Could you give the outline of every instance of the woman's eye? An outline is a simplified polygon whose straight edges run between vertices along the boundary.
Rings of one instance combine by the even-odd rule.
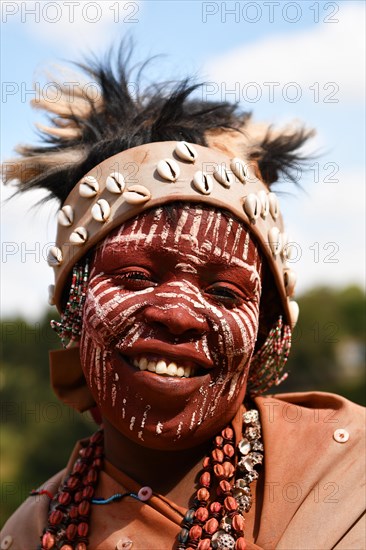
[[[205,291],[216,299],[215,300],[220,302],[229,307],[234,307],[239,305],[243,300],[241,296],[233,290],[225,286],[215,286],[210,288]]]
[[[140,272],[130,272],[122,275],[124,278],[134,280],[148,280],[148,276],[144,273]]]
[[[115,280],[117,280],[119,285],[128,290],[138,290],[147,288],[156,284],[152,277],[152,275],[146,271],[138,270],[128,270],[130,271],[121,272],[115,275]]]

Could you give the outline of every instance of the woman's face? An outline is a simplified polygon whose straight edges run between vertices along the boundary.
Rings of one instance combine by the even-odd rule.
[[[261,257],[248,232],[235,220],[224,217],[219,211],[187,205],[176,209],[176,219],[172,220],[161,208],[150,211],[126,222],[108,235],[96,252],[93,260],[85,305],[81,349],[82,364],[86,378],[103,416],[128,438],[142,445],[158,449],[189,448],[210,438],[232,419],[245,395],[248,366],[256,341],[261,290]]]

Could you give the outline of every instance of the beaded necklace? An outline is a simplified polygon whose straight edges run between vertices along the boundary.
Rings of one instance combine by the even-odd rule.
[[[245,521],[243,514],[250,510],[252,503],[250,484],[260,476],[254,467],[263,463],[263,444],[261,440],[261,428],[258,411],[254,409],[243,413],[243,437],[235,450],[234,432],[231,426],[227,426],[214,440],[212,452],[203,459],[203,466],[193,504],[184,517],[176,546],[176,550],[245,550],[246,546],[244,537]],[[103,431],[99,430],[89,438],[81,450],[71,472],[50,502],[48,522],[41,539],[40,550],[88,550],[91,504],[107,504],[120,500],[126,496],[132,496],[146,502],[151,495],[151,488],[143,487],[138,494],[129,493],[117,494],[105,499],[95,499],[94,495],[103,461]],[[32,491],[33,495],[45,493],[43,491]]]

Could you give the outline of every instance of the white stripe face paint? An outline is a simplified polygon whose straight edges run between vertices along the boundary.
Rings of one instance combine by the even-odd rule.
[[[81,343],[81,359],[86,378],[103,416],[129,438],[154,448],[169,449],[173,444],[185,448],[210,438],[233,417],[244,397],[249,363],[256,341],[261,291],[261,259],[255,243],[242,225],[220,212],[209,208],[186,205],[168,213],[161,207],[126,222],[107,236],[97,249],[93,260],[84,310],[84,320]],[[162,373],[155,373],[159,360]],[[168,367],[174,371],[163,372]]]

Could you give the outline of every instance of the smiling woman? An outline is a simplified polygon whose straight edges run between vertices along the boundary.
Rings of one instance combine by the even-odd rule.
[[[176,209],[178,223],[170,221],[161,207],[127,222],[112,232],[98,249],[91,263],[91,270],[84,311],[84,328],[80,348],[83,368],[94,398],[108,419],[124,435],[145,446],[166,450],[191,447],[204,441],[224,427],[234,415],[244,398],[249,361],[255,346],[259,313],[261,257],[252,239],[239,223],[210,208],[187,205]],[[226,235],[226,246],[222,247]]]
[[[40,548],[44,550],[173,549],[346,549],[362,547],[363,469],[355,460],[362,446],[359,407],[335,395],[318,393],[265,396],[259,395],[281,382],[299,309],[292,299],[296,278],[288,263],[290,252],[277,197],[269,186],[302,162],[298,151],[310,134],[302,129],[278,132],[252,124],[248,115],[225,103],[202,102],[188,98],[195,88],[184,83],[164,95],[159,86],[133,99],[128,92],[128,81],[120,59],[117,78],[109,65],[88,70],[102,92],[96,101],[76,88],[72,98],[67,90],[57,104],[44,101],[40,106],[55,114],[52,127],[44,128],[47,147],[21,147],[21,157],[5,165],[5,179],[19,179],[21,190],[42,186],[60,200],[57,239],[48,256],[55,273],[55,285],[50,288],[50,300],[61,312],[61,321],[51,322],[66,349],[51,353],[51,380],[58,397],[81,412],[89,408],[100,427],[92,437],[77,443],[67,467],[30,496],[4,527],[1,548]]]

